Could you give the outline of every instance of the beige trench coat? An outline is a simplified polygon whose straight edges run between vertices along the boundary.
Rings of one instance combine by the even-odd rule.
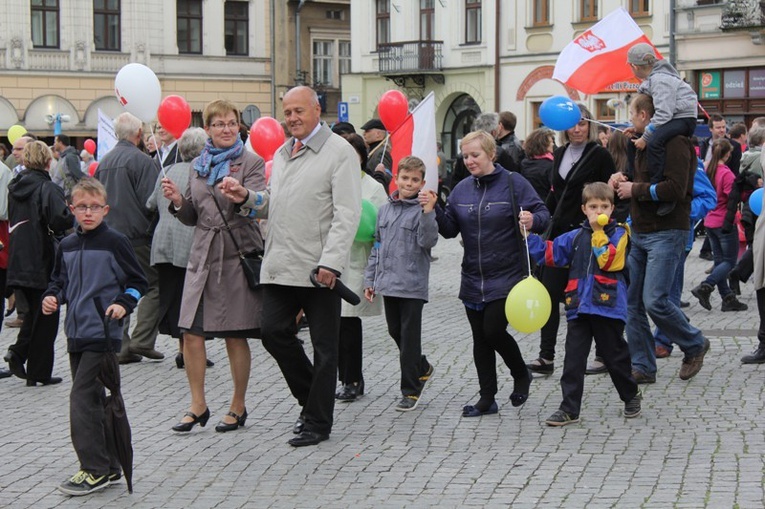
[[[234,212],[234,204],[220,194],[217,186],[209,187],[207,182],[194,171],[192,162],[189,177],[189,187],[185,194],[181,208],[176,212],[176,216],[183,224],[195,226],[190,256],[186,274],[179,324],[180,328],[190,328],[201,298],[204,306],[203,327],[205,332],[259,329],[261,320],[261,292],[252,290],[248,287],[236,249],[212,197],[213,192],[231,228],[233,234],[243,252],[263,249],[263,240],[258,223]],[[256,191],[265,189],[264,159],[245,150],[240,157],[232,161],[230,177],[238,178],[243,186]]]

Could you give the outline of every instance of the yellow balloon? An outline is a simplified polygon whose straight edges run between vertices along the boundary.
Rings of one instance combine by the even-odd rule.
[[[608,224],[609,220],[609,217],[605,214],[599,214],[597,218],[597,222],[600,226],[604,226]]]
[[[11,144],[13,144],[22,136],[27,133],[27,129],[22,126],[18,125],[13,125],[15,126],[10,127],[8,131],[8,138]]]
[[[508,295],[505,306],[505,311],[508,322],[513,328],[522,333],[529,333],[539,330],[548,321],[551,311],[551,300],[547,290],[539,281],[532,277],[526,277],[514,286]]]

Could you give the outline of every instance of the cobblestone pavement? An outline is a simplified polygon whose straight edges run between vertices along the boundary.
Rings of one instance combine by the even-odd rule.
[[[657,383],[645,387],[642,416],[632,420],[622,418],[622,405],[607,376],[587,376],[581,424],[551,429],[541,422],[557,409],[563,345],[560,341],[555,375],[534,380],[529,400],[519,411],[508,403],[513,382],[506,367],[500,366],[499,414],[472,419],[460,418],[462,406],[477,400],[477,379],[472,361],[469,327],[457,297],[461,249],[457,240],[441,240],[433,253],[439,257],[432,267],[431,300],[424,310],[424,351],[437,368],[416,412],[394,412],[399,378],[397,352],[380,316],[365,320],[365,375],[368,393],[354,404],[337,404],[335,426],[330,440],[317,446],[295,449],[286,444],[299,411],[276,365],[257,340],[252,341],[253,370],[247,400],[250,417],[244,430],[219,435],[212,428],[228,407],[231,385],[223,341],[208,342],[208,354],[217,364],[207,372],[207,392],[212,418],[208,426],[180,436],[169,430],[187,408],[189,397],[184,372],[175,368],[172,358],[177,347],[172,339],[160,336],[157,348],[169,356],[163,361],[129,365],[122,368],[124,393],[133,431],[135,455],[135,492],[129,496],[123,482],[91,496],[71,499],[58,493],[56,486],[79,468],[69,440],[68,393],[71,384],[63,336],[58,336],[55,374],[65,378],[58,386],[28,388],[17,378],[0,381],[3,417],[0,421],[0,507],[82,507],[148,508],[327,507],[558,507],[575,508],[620,507],[763,508],[765,428],[762,424],[764,367],[740,365],[739,359],[756,345],[757,312],[752,284],[742,286],[749,312],[721,313],[719,296],[713,296],[714,311],[706,312],[696,303],[686,310],[693,323],[705,330],[712,346],[700,375],[686,383],[678,378],[681,352],[659,361]],[[698,244],[689,258],[684,299],[694,301],[688,290],[700,281],[709,263],[698,259]],[[537,355],[538,334],[516,336],[528,361]],[[18,329],[3,329],[0,346],[4,352]]]

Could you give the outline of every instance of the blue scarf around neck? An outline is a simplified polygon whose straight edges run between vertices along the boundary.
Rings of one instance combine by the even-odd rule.
[[[217,148],[212,145],[212,141],[208,137],[203,150],[195,162],[194,167],[195,171],[202,177],[207,177],[207,184],[211,186],[224,177],[230,175],[230,162],[240,156],[245,148],[240,138],[233,146],[226,148]]]

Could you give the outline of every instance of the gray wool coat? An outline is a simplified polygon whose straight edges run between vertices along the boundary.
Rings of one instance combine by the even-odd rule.
[[[235,247],[212,197],[213,192],[242,251],[263,250],[263,240],[258,222],[235,213],[234,204],[221,195],[216,186],[211,187],[193,170],[193,161],[189,173],[189,184],[180,209],[176,212],[171,204],[170,209],[183,224],[195,226],[191,251],[187,268],[179,322],[180,328],[190,328],[201,298],[204,306],[203,327],[205,332],[249,330],[259,328],[261,320],[261,292],[249,288]],[[265,189],[264,159],[245,150],[240,157],[232,161],[230,177],[237,178],[244,187],[257,191]]]

